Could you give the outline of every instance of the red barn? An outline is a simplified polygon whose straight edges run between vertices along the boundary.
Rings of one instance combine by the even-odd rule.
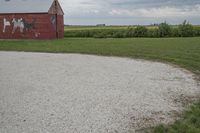
[[[58,1],[59,0],[0,0],[0,39],[52,39],[63,38],[64,36],[64,13]]]

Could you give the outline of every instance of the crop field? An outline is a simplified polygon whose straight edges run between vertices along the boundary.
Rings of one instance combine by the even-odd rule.
[[[132,25],[134,26],[65,26],[65,31],[74,31],[89,30],[97,30],[101,29],[99,30],[104,29],[108,29],[112,30],[113,28],[113,30],[120,29],[126,29],[132,27],[132,28],[136,28],[138,26],[134,25],[136,26]],[[145,26],[149,29],[153,29],[158,28],[158,26]],[[200,29],[200,25],[196,25],[193,27]],[[173,27],[175,28],[179,26],[174,25]]]
[[[138,26],[65,26],[65,31],[75,31],[90,30],[100,30],[104,29],[109,30],[118,30],[123,29],[121,30],[126,29],[132,27],[130,28],[135,28]],[[152,29],[157,28],[157,26],[146,26],[147,28]]]
[[[89,30],[104,29],[125,29],[129,27],[127,26],[102,26],[104,27],[100,26],[65,26],[65,31],[69,31],[80,30]]]
[[[174,64],[191,71],[196,74],[197,78],[200,76],[200,37],[193,37],[183,38],[127,38],[123,39],[117,38],[98,39],[92,38],[66,38],[59,40],[53,40],[49,41],[41,40],[0,40],[0,51],[15,51],[38,52],[63,53],[73,53],[90,54],[108,56],[116,56],[134,58],[145,59],[149,60],[165,62]],[[188,111],[186,111],[183,115],[181,119],[170,125],[161,125],[147,132],[164,133],[200,133],[200,102],[196,102]]]
[[[65,26],[65,37],[82,37],[105,38],[124,38],[143,37],[151,38],[164,37],[199,37],[200,35],[200,26],[195,26],[189,25],[189,27],[186,27],[181,29],[179,26],[180,25],[171,25],[163,23],[165,24],[161,26],[165,26],[166,25],[168,27],[152,26],[137,26],[139,25],[131,26]],[[185,29],[189,29],[191,31],[184,31]],[[187,33],[186,34],[184,33],[183,35],[183,31]],[[187,25],[188,24],[184,25],[187,26]],[[164,33],[164,35],[161,34]]]

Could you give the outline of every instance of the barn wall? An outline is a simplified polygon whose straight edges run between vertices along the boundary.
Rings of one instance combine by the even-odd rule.
[[[63,15],[58,15],[58,22],[57,20],[58,26],[58,38],[63,38],[64,36],[64,22]]]
[[[56,37],[56,19],[55,15],[47,14],[8,14],[6,15],[0,15],[0,38],[3,39],[55,39]],[[63,32],[64,32],[64,26],[62,29],[60,25],[59,24],[60,29],[59,32],[59,37],[62,38],[64,33],[60,33]],[[59,15],[59,23],[62,24],[61,22],[61,18]],[[14,19],[18,22],[12,22],[12,21]],[[6,21],[4,24],[4,19],[6,19]],[[62,31],[60,30],[63,29]]]

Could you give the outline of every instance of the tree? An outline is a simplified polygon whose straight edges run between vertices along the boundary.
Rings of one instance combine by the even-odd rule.
[[[168,25],[165,21],[164,23],[159,24],[158,28],[160,37],[169,37],[171,34],[171,27],[169,25],[169,23]]]
[[[181,37],[190,37],[194,36],[194,29],[192,25],[190,23],[185,20],[182,24],[179,25],[178,30],[179,28],[179,33]]]
[[[137,26],[134,30],[134,36],[137,37],[146,37],[148,29],[144,26]]]

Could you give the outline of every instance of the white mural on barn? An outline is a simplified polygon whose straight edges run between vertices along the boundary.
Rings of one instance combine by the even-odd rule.
[[[21,18],[19,19],[13,18],[11,22],[5,18],[3,20],[3,33],[7,32],[6,31],[6,27],[12,26],[12,34],[14,34],[19,27],[19,30],[20,32],[25,34],[28,30],[34,33],[35,38],[38,38],[40,35],[40,33],[35,31],[36,27],[35,28],[36,19],[34,18],[30,23],[26,21],[27,20]]]
[[[21,18],[16,21],[15,17],[14,19],[13,17],[12,23],[14,24],[12,32],[13,35],[18,27],[20,28],[20,32],[22,33],[24,29],[24,24],[22,20],[24,19]]]
[[[7,26],[11,26],[10,22],[6,20],[6,18],[3,19],[3,25],[4,23],[3,28],[3,33],[5,33],[6,29]]]

